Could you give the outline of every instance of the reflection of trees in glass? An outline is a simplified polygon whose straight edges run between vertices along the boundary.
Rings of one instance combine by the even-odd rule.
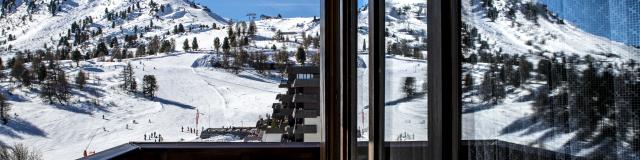
[[[616,154],[617,146],[623,144],[630,146],[630,150],[637,150],[640,137],[640,122],[636,122],[640,112],[640,77],[638,68],[633,60],[623,64],[599,61],[592,56],[568,56],[562,53],[556,53],[551,57],[540,56],[540,54],[529,56],[509,55],[490,47],[487,42],[483,40],[475,28],[466,25],[462,30],[462,50],[467,53],[463,62],[486,67],[482,75],[475,75],[482,78],[481,83],[477,86],[473,83],[474,75],[467,67],[464,78],[464,92],[475,93],[487,103],[491,105],[497,105],[512,92],[509,88],[531,89],[532,97],[527,99],[525,95],[518,95],[521,100],[532,100],[534,114],[523,118],[531,120],[530,125],[512,124],[500,133],[504,134],[524,130],[533,125],[543,126],[552,130],[549,134],[557,134],[540,137],[539,141],[545,141],[556,135],[575,132],[576,136],[564,145],[566,149],[573,145],[582,148],[594,148],[589,157],[602,158]],[[530,57],[538,60],[534,69]]]

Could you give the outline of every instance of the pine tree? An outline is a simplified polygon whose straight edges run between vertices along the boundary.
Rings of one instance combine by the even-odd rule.
[[[313,45],[315,48],[319,48],[320,46],[320,38],[318,34],[317,33],[315,39],[314,37]]]
[[[66,79],[66,76],[63,70],[55,63],[50,63],[50,69],[46,70],[47,74],[46,79],[41,86],[41,90],[40,95],[43,99],[45,99],[51,104],[55,103],[54,99],[60,102],[67,102],[70,95],[70,91],[68,83]]]
[[[184,39],[186,40],[183,42],[183,48],[184,52],[188,52],[190,49],[190,48],[189,44],[188,39]]]
[[[79,71],[75,79],[75,83],[81,88],[79,89],[84,89],[86,82],[87,77],[86,76],[84,72],[83,71]]]
[[[235,58],[233,62],[233,68],[232,68],[235,74],[237,74],[241,71],[243,70],[243,66],[247,61],[248,57],[248,53],[246,50],[242,49],[240,49],[240,50],[235,56]]]
[[[6,76],[4,72],[3,73],[4,69],[4,64],[2,58],[0,58],[0,79],[2,79],[6,78]]]
[[[138,46],[136,50],[135,56],[142,56],[146,55],[146,46],[141,44],[141,45]]]
[[[477,64],[478,60],[477,54],[472,53],[469,57],[468,59],[468,63],[475,64],[473,65]]]
[[[537,92],[537,93],[535,97],[535,101],[533,104],[533,109],[536,114],[538,114],[542,115],[549,114],[550,108],[549,93],[548,95],[549,90],[548,87],[544,86]]]
[[[520,58],[519,65],[519,70],[520,84],[526,83],[526,82],[530,77],[530,73],[532,64],[531,63],[527,61],[525,56],[521,56]]]
[[[81,53],[79,52],[81,51],[75,50],[72,53],[72,58],[74,62],[76,62],[77,65],[75,66],[79,67],[79,63],[82,57]]]
[[[300,64],[304,65],[306,60],[306,53],[304,49],[304,47],[303,49],[301,45],[300,47],[298,47],[297,51],[295,57],[296,55],[296,59]]]
[[[3,124],[6,125],[11,117],[9,113],[11,109],[10,105],[7,101],[7,100],[4,95],[5,94],[0,93],[0,119],[1,119]]]
[[[37,78],[40,83],[41,83],[46,79],[47,75],[47,69],[45,65],[41,62],[39,65],[37,72]]]
[[[111,40],[110,44],[109,44],[111,48],[118,47],[119,45],[119,41],[118,43],[117,37],[113,37]]]
[[[486,101],[490,101],[493,105],[497,105],[499,100],[503,98],[507,95],[504,89],[503,83],[501,83],[499,77],[498,77],[496,72],[497,70],[497,66],[493,63],[489,70],[485,73],[483,82],[481,83],[480,90],[480,94],[482,95],[482,99]]]
[[[153,98],[155,97],[155,93],[158,89],[158,87],[155,76],[151,75],[145,75],[143,78],[143,92],[144,96],[148,97]]]
[[[180,23],[181,24],[179,24],[177,29],[178,33],[182,33],[185,32],[184,26]]]
[[[494,7],[492,6],[487,9],[486,16],[488,18],[493,22],[497,19],[499,15],[499,11]]]
[[[253,37],[257,34],[257,26],[255,22],[255,21],[252,20],[250,23],[248,31],[249,32],[248,34]]]
[[[214,40],[214,48],[217,54],[218,52],[219,54],[219,48],[221,47],[220,40],[217,36]]]
[[[159,52],[159,49],[161,49],[160,44],[161,43],[159,38],[158,36],[154,36],[150,42],[149,41],[149,45],[148,49],[149,55],[154,55]]]
[[[229,40],[226,36],[223,41],[222,47],[223,51],[223,52],[227,53],[225,52],[229,52],[230,48],[231,48]]]
[[[160,50],[160,52],[165,53],[175,51],[172,49],[174,49],[173,47],[174,43],[173,45],[172,41],[166,40],[165,39],[162,43]]]
[[[192,47],[191,45],[192,50],[197,51],[199,48],[198,41],[197,43],[197,39],[195,36],[192,41]]]
[[[33,77],[31,73],[28,69],[26,69],[22,72],[21,77],[22,85],[26,87],[30,87],[32,83]]]
[[[121,77],[123,78],[123,84],[120,86],[125,90],[131,92],[135,92],[137,89],[137,84],[135,79],[132,65],[129,62],[125,67],[121,73]]]
[[[363,39],[363,44],[362,51],[366,51],[367,49],[366,39]]]
[[[280,51],[276,54],[275,58],[276,64],[277,62],[280,66],[281,64],[281,68],[285,68],[283,67],[288,64],[289,60],[289,53],[285,50],[284,49]]]
[[[402,88],[403,92],[407,98],[410,97],[414,96],[416,93],[416,88],[415,84],[416,82],[415,77],[405,77],[403,82],[403,86]]]
[[[105,43],[104,42],[100,42],[97,47],[96,51],[96,55],[95,53],[94,57],[101,57],[107,55],[108,55],[108,49]]]
[[[413,57],[416,59],[423,59],[423,55],[419,48],[414,48],[413,51]]]
[[[14,59],[15,59],[12,64],[12,69],[10,73],[12,77],[18,80],[22,79],[21,78],[21,76],[25,70],[23,57],[22,56],[21,54],[17,54]]]
[[[464,86],[468,89],[472,88],[474,84],[474,80],[472,75],[471,73],[467,73],[466,75],[465,73],[464,80]]]
[[[70,91],[70,87],[68,82],[66,76],[65,72],[60,68],[58,66],[58,69],[56,69],[57,74],[56,89],[56,95],[57,99],[61,102],[68,102],[68,100],[70,97],[71,92]]]
[[[284,41],[284,39],[283,34],[281,30],[277,30],[275,34],[272,38],[273,39],[277,41],[281,41],[280,42]]]

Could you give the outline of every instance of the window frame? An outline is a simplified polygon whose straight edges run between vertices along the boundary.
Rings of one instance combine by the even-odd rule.
[[[356,85],[357,27],[357,0],[321,0],[321,23],[321,106],[324,132],[321,144],[321,159],[325,160],[344,159],[355,159],[356,153]],[[441,0],[426,0],[428,5],[427,17],[429,21],[427,43],[428,54],[427,58],[428,66],[428,133],[428,159],[459,159],[458,151],[460,150],[461,134],[461,117],[460,58],[460,27],[461,23],[460,10],[460,0],[445,1]],[[373,0],[368,0],[369,14],[369,56],[369,79],[369,115],[369,123],[368,160],[382,160],[387,158],[384,140],[384,109],[376,109],[384,106],[385,50],[384,30],[385,26],[385,1]]]

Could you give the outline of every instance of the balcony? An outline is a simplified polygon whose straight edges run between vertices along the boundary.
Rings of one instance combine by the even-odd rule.
[[[293,102],[296,103],[314,104],[318,104],[319,103],[318,98],[319,100],[319,95],[303,94],[297,94],[293,96]]]
[[[296,110],[293,116],[296,118],[316,118],[320,116],[320,114],[319,110]]]
[[[290,86],[290,85],[287,80],[281,80],[278,86],[280,88],[289,88]]]
[[[319,82],[319,78],[315,78],[311,79],[296,79],[293,83],[292,87],[297,88],[306,88],[304,87],[313,88],[318,88],[320,83]]]

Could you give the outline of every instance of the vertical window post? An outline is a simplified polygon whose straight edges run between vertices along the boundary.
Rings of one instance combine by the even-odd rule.
[[[369,10],[369,56],[369,105],[369,129],[368,156],[369,160],[386,160],[384,142],[384,137],[385,99],[385,86],[385,15],[385,0],[368,0]]]
[[[460,53],[460,26],[461,22],[460,11],[460,0],[428,0],[428,48],[428,129],[429,153],[430,159],[436,159],[459,160],[458,151],[460,147],[461,134],[460,87],[460,63],[459,59]]]
[[[320,77],[321,81],[321,93],[320,97],[321,107],[322,125],[325,130],[322,135],[321,150],[321,159],[326,160],[351,159],[355,159],[356,150],[356,70],[357,38],[357,0],[322,0],[321,5],[321,47],[320,51],[321,55]]]

